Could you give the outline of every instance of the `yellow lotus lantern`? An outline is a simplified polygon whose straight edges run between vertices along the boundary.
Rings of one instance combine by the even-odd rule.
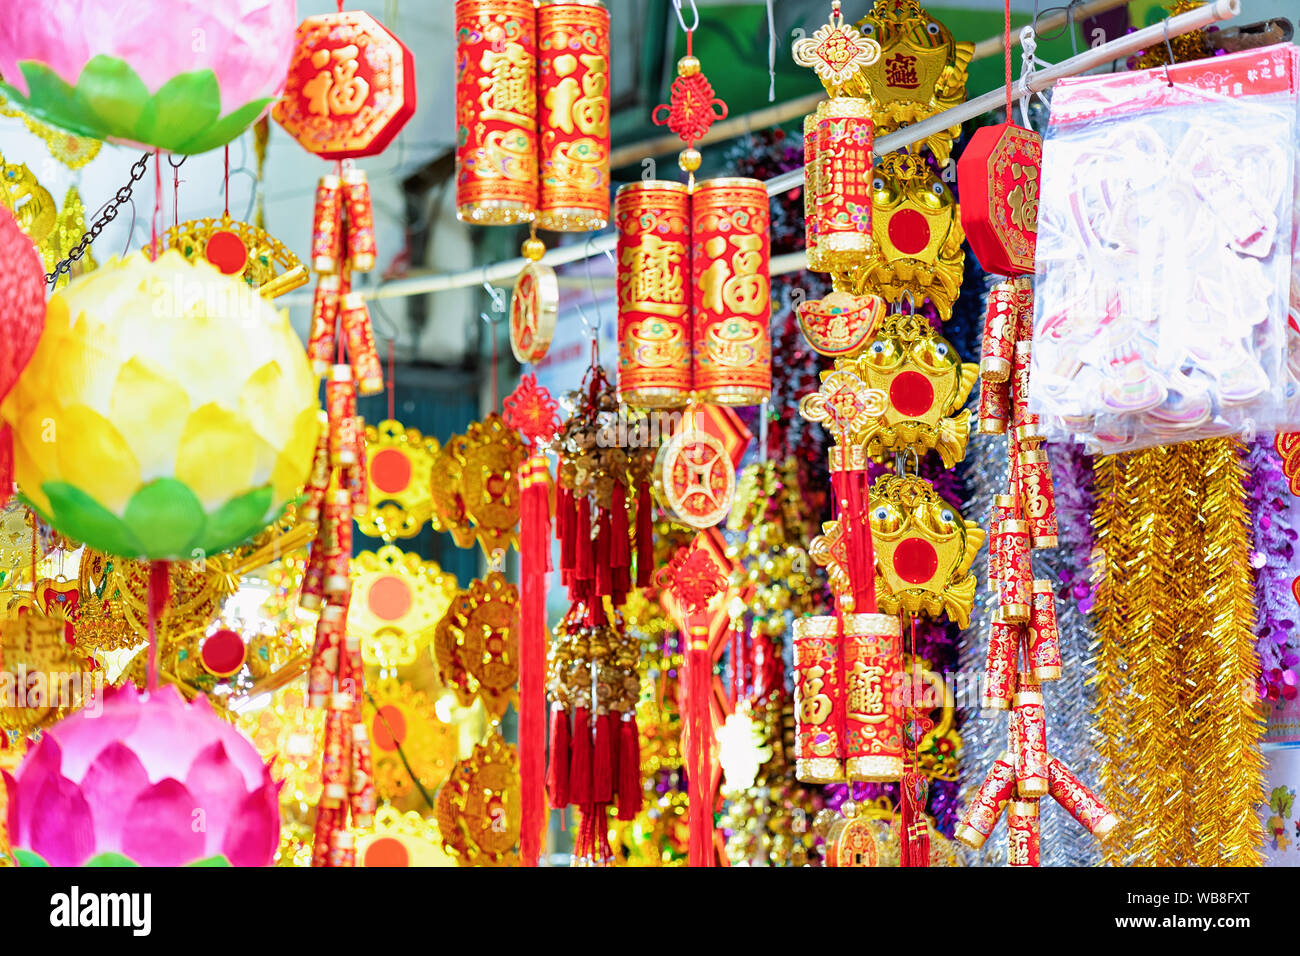
[[[317,435],[317,387],[301,344],[286,318],[255,292],[203,261],[188,262],[176,251],[166,251],[154,262],[143,254],[111,262],[71,283],[51,298],[41,339],[29,364],[0,407],[15,434],[15,476],[23,498],[59,531],[96,549],[124,557],[156,559],[196,558],[238,545],[277,518],[307,478]]]

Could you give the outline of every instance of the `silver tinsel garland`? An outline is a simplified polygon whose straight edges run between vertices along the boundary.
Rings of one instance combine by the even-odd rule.
[[[1077,447],[1049,444],[1060,528],[1059,548],[1033,552],[1034,577],[1052,581],[1056,590],[1058,623],[1063,663],[1061,680],[1043,683],[1050,752],[1065,762],[1087,785],[1095,786],[1098,759],[1090,738],[1091,693],[1089,688],[1091,628],[1087,611],[1091,606],[1088,563],[1090,554],[1091,473]],[[980,551],[973,568],[980,586],[970,624],[959,637],[959,666],[967,688],[959,777],[963,804],[972,798],[995,759],[1007,746],[1007,713],[980,709],[972,691],[979,686],[972,678],[983,673],[990,617],[996,598],[987,588],[987,546]],[[1007,438],[1000,436],[972,435],[963,467],[968,496],[962,513],[987,529],[993,496],[1007,491]],[[1041,864],[1051,866],[1097,866],[1100,856],[1095,839],[1051,799],[1042,799]],[[1006,865],[1006,824],[1002,820],[981,851],[965,850],[966,865]]]

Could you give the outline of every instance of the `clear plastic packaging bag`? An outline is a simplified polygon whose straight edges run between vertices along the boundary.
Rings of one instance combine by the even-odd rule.
[[[1300,360],[1300,333],[1290,328],[1296,188],[1297,97],[1300,51],[1287,44],[1223,57],[1151,70],[1064,80],[1056,86],[1045,144],[1036,267],[1034,336],[1030,402],[1050,439],[1074,440],[1106,453],[1238,432],[1273,431],[1289,418],[1288,391],[1300,408]]]

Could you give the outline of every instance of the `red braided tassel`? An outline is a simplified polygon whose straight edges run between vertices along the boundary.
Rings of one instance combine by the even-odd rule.
[[[639,732],[634,713],[630,712],[623,715],[620,730],[620,747],[618,785],[618,819],[625,821],[633,820],[641,811],[643,794],[640,767]]]
[[[558,704],[554,704],[551,711],[550,732],[550,760],[546,783],[549,802],[552,807],[562,808],[569,804],[569,776],[571,756],[571,746],[568,717],[563,707]]]
[[[636,562],[637,566],[636,585],[639,589],[651,585],[654,567],[653,546],[653,505],[649,482],[647,478],[639,483],[636,516]]]
[[[569,792],[570,802],[582,806],[591,803],[592,781],[592,733],[587,707],[577,707],[574,711],[574,720],[571,743],[571,760],[569,774]]]

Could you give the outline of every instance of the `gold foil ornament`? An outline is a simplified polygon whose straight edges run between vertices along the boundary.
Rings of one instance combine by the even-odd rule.
[[[441,680],[454,690],[462,706],[469,706],[476,697],[480,698],[489,714],[499,719],[516,696],[519,660],[517,626],[518,591],[502,573],[494,571],[474,583],[453,600],[434,630],[433,654]]]
[[[369,694],[363,706],[362,717],[371,740],[371,750],[377,794],[382,801],[402,803],[418,797],[416,782],[429,793],[441,786],[451,773],[457,757],[458,728],[439,719],[433,702],[406,681],[381,680]]]
[[[979,365],[963,362],[956,349],[920,315],[888,315],[872,343],[857,358],[841,360],[838,367],[856,376],[868,387],[888,397],[881,413],[853,432],[853,440],[865,445],[868,455],[878,459],[887,454],[913,449],[920,455],[931,449],[938,451],[945,468],[951,468],[964,458],[970,431],[971,411],[963,408],[979,375]]]
[[[161,247],[177,249],[189,262],[200,258],[210,263],[225,275],[236,276],[265,298],[272,299],[308,283],[309,273],[295,254],[276,238],[254,225],[234,220],[227,214],[220,217],[209,217],[181,222],[167,230],[160,239]]]
[[[469,759],[458,762],[450,778],[440,790],[436,801],[435,814],[444,848],[455,856],[459,866],[508,866],[518,857],[514,851],[520,832],[520,788],[517,751],[497,734],[493,734],[486,743],[477,745]]]
[[[909,292],[918,303],[923,296],[932,300],[944,321],[948,320],[960,288],[964,266],[963,232],[957,201],[952,191],[920,155],[891,152],[881,158],[874,169],[872,229],[875,246],[863,265],[851,274],[837,275],[837,288],[842,286],[862,295],[874,292],[889,301],[898,301]]]
[[[418,554],[387,545],[374,552],[362,551],[351,560],[353,595],[348,611],[348,631],[360,635],[363,659],[365,665],[386,668],[404,667],[415,663],[421,651],[430,645],[435,627],[459,592],[454,575],[444,573],[437,563],[423,560]]]
[[[845,83],[844,93],[869,99],[877,138],[955,106],[965,99],[968,66],[974,52],[974,43],[956,41],[946,26],[932,16],[915,0],[877,0],[870,13],[855,24],[865,37],[879,44],[880,56],[860,69],[856,77]],[[942,165],[948,161],[953,140],[960,132],[959,124],[921,140]]]
[[[884,313],[884,303],[877,295],[858,296],[836,290],[822,299],[802,302],[795,310],[800,329],[806,341],[819,354],[838,357],[854,355],[867,345],[875,333]]]
[[[518,470],[528,456],[518,431],[506,425],[501,416],[494,412],[479,422],[473,423],[467,431],[464,444],[457,447],[460,468],[459,489],[466,517],[474,527],[476,536],[485,553],[490,555],[496,550],[518,545],[519,495]]]
[[[661,446],[654,465],[656,487],[663,508],[673,520],[701,529],[712,527],[724,519],[730,509],[735,490],[735,469],[721,441],[710,433],[696,428],[688,428],[679,432]]]
[[[880,44],[854,27],[844,24],[839,0],[833,0],[830,20],[811,35],[797,40],[793,46],[793,57],[796,64],[813,69],[829,93],[833,96],[860,71],[874,64],[881,54]]]
[[[369,506],[355,515],[357,526],[362,533],[391,543],[395,539],[412,537],[419,533],[425,522],[433,519],[432,480],[434,462],[442,451],[437,439],[390,419],[365,428],[368,492]],[[443,530],[435,520],[435,530]]]

